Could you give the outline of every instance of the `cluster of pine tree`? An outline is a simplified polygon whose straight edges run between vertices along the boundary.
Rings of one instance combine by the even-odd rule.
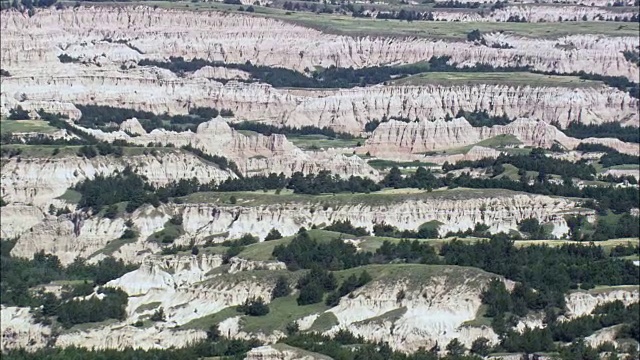
[[[0,252],[2,277],[0,281],[0,301],[4,304],[10,306],[18,306],[37,307],[42,305],[43,299],[39,294],[35,294],[30,289],[37,285],[44,284],[58,280],[86,280],[92,289],[94,285],[102,285],[111,280],[119,277],[137,267],[130,265],[126,265],[123,261],[108,257],[94,264],[88,264],[82,259],[77,259],[67,267],[63,266],[57,256],[42,252],[35,253],[33,259],[29,260],[9,255],[11,250],[15,244],[15,241],[3,240],[0,244]]]

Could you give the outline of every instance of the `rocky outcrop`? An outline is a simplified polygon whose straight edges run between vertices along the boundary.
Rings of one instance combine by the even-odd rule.
[[[230,269],[228,270],[231,274],[243,271],[260,270],[286,270],[287,268],[286,264],[282,262],[278,261],[253,261],[235,257],[229,260]]]
[[[241,80],[249,80],[252,75],[244,71],[222,67],[216,67],[206,66],[189,75],[190,77],[195,78],[201,77],[209,79]]]
[[[155,256],[150,256],[144,259],[139,269],[135,271],[128,273],[117,279],[109,282],[109,286],[121,288],[131,296],[140,296],[155,291],[162,291],[166,289],[187,286],[206,280],[210,271],[222,265],[223,261],[222,256],[204,254],[199,256],[183,255]]]
[[[99,139],[110,141],[121,139],[131,143],[142,145],[152,143],[172,144],[178,147],[188,145],[200,149],[209,154],[223,156],[237,163],[242,173],[248,175],[283,173],[288,176],[298,171],[307,174],[327,170],[343,177],[360,176],[376,179],[380,178],[378,171],[369,166],[364,160],[357,156],[346,156],[332,149],[326,151],[310,152],[303,151],[288,141],[284,135],[276,134],[265,136],[260,134],[250,135],[244,135],[230,127],[223,119],[219,117],[208,122],[200,124],[195,133],[188,131],[179,133],[162,129],[157,129],[139,136],[133,137],[124,132],[105,133],[99,130],[87,129],[82,129],[91,133]],[[135,120],[131,118],[126,125],[131,127]]]
[[[221,333],[226,333],[230,338],[245,339],[245,340],[252,339],[256,339],[264,343],[272,344],[287,336],[284,332],[279,330],[274,330],[271,334],[266,334],[262,331],[254,332],[248,332],[243,329],[243,325],[241,322],[242,316],[238,315],[229,318],[219,323],[219,328]]]
[[[535,45],[538,51],[557,55],[572,60],[574,68],[583,67],[586,73],[602,73],[603,69],[601,67],[603,59],[617,54],[623,56],[614,61],[620,66],[629,68],[628,78],[632,82],[637,81],[638,75],[635,74],[640,70],[636,64],[626,60],[623,51],[636,51],[639,45],[637,37],[608,37],[601,35],[589,34],[587,35],[569,35],[554,39],[537,39]],[[488,46],[495,44],[508,44],[515,50],[529,49],[532,45],[532,38],[512,35],[501,32],[495,32],[483,36]],[[580,72],[566,69],[555,71],[559,73],[567,73]],[[588,54],[584,59],[580,56]],[[589,62],[592,67],[586,67]],[[637,76],[634,81],[633,75]]]
[[[591,314],[596,307],[603,304],[619,300],[623,302],[627,306],[633,303],[640,301],[640,292],[637,286],[622,286],[618,288],[614,287],[605,291],[584,292],[580,291],[571,293],[565,297],[566,307],[568,311],[566,317],[571,319],[579,316]]]
[[[273,201],[280,204],[251,207],[219,207],[208,205],[195,205],[183,206],[184,226],[187,232],[198,229],[203,234],[196,237],[226,233],[229,238],[239,237],[243,234],[250,233],[262,238],[274,227],[285,236],[292,235],[302,226],[309,228],[314,224],[329,224],[336,221],[349,219],[354,226],[362,226],[371,231],[373,224],[383,222],[405,229],[416,229],[423,223],[434,220],[441,222],[440,232],[444,234],[449,231],[465,230],[474,226],[477,221],[490,225],[492,231],[498,232],[516,228],[519,220],[530,217],[538,218],[542,222],[551,222],[557,225],[553,235],[560,236],[566,229],[562,216],[556,214],[571,211],[575,204],[570,200],[502,191],[488,191],[463,190],[392,196],[379,195],[384,199],[384,203],[378,203],[376,194],[352,196],[348,203],[342,202],[339,198],[325,197],[303,200],[298,203],[282,203],[275,195]],[[243,201],[241,196],[238,201]]]
[[[339,196],[302,197],[298,200],[285,201],[273,194],[273,205],[237,206],[206,204],[163,205],[158,208],[147,206],[136,211],[130,217],[139,236],[137,240],[112,250],[112,255],[125,261],[139,263],[145,254],[159,251],[158,245],[146,241],[148,236],[162,229],[171,216],[182,215],[185,234],[174,242],[179,245],[202,244],[211,239],[219,241],[238,238],[247,233],[263,238],[273,227],[285,236],[295,234],[302,226],[309,228],[314,225],[329,224],[335,221],[350,220],[354,226],[362,226],[371,231],[374,224],[383,222],[404,229],[414,230],[426,222],[437,221],[442,224],[439,229],[441,234],[472,228],[479,222],[489,226],[491,232],[515,230],[521,220],[533,217],[544,223],[554,224],[553,235],[559,237],[569,231],[563,215],[575,213],[592,214],[593,210],[578,210],[574,201],[566,199],[512,192],[505,190],[480,190],[460,189],[443,192],[436,191],[393,196],[378,194]],[[48,218],[22,234],[12,251],[12,255],[30,258],[36,252],[41,250],[57,255],[63,264],[71,263],[78,256],[87,258],[100,252],[109,242],[119,238],[126,228],[124,218],[111,219],[96,217],[85,218],[80,212],[55,218]],[[238,203],[252,200],[238,196]]]
[[[58,256],[63,264],[69,264],[77,257],[98,261],[108,254],[129,263],[140,263],[146,255],[160,251],[158,243],[145,241],[150,235],[162,229],[173,213],[169,209],[167,213],[149,206],[136,211],[129,217],[134,223],[134,228],[138,235],[136,239],[126,240],[119,239],[127,228],[126,223],[128,219],[119,217],[114,219],[92,216],[83,212],[78,212],[57,217],[48,217],[21,234],[18,242],[12,250],[12,256],[31,258],[33,253],[41,250]],[[108,250],[104,249],[109,244]]]
[[[415,155],[403,153],[395,153],[391,155],[391,158],[397,160],[416,160],[430,163],[441,164],[448,162],[452,164],[461,161],[474,161],[486,158],[496,158],[504,152],[490,148],[481,146],[474,146],[465,153],[446,154],[438,155]],[[385,159],[389,158],[389,154],[384,154]]]
[[[387,342],[394,348],[406,351],[415,351],[420,347],[431,348],[437,344],[445,344],[457,337],[467,348],[477,337],[486,337],[493,343],[497,343],[498,337],[489,326],[477,327],[466,326],[465,322],[475,319],[481,304],[480,294],[491,278],[490,274],[465,268],[434,267],[434,275],[423,277],[419,280],[410,277],[401,271],[399,275],[386,277],[383,281],[375,281],[353,292],[351,296],[342,298],[339,305],[329,310],[338,319],[338,324],[326,333],[333,333],[343,328],[371,340]],[[458,278],[452,273],[464,273],[464,279]]]
[[[56,343],[56,347],[68,347],[72,346],[99,349],[114,349],[137,348],[146,350],[151,349],[163,349],[183,347],[190,343],[206,338],[206,332],[197,330],[173,330],[165,328],[159,328],[154,326],[146,328],[139,328],[129,325],[119,324],[116,325],[63,334],[58,337]]]
[[[28,96],[24,93],[9,95],[9,93],[5,93],[3,88],[0,94],[0,114],[4,116],[8,116],[11,109],[15,109],[19,106],[31,114],[35,111],[43,110],[50,113],[61,114],[73,120],[80,118],[81,113],[72,103],[66,102],[61,102],[49,99],[45,100],[29,100]],[[4,87],[3,80],[0,84]]]
[[[10,204],[0,208],[0,232],[2,239],[12,239],[18,236],[44,220],[48,216],[45,212],[37,207],[23,204]]]
[[[154,257],[148,257],[139,269],[127,274],[120,278],[109,282],[106,286],[117,287],[122,289],[131,295],[127,307],[128,321],[134,321],[139,318],[151,315],[157,308],[162,307],[166,316],[166,322],[162,324],[162,328],[169,328],[187,323],[194,319],[216,313],[228,307],[243,304],[249,297],[261,297],[268,301],[277,276],[277,272],[256,272],[265,276],[260,279],[221,273],[216,276],[211,276],[211,270],[217,268],[221,263],[218,256],[205,256],[201,257],[186,255],[187,259],[179,259],[179,261],[191,264],[192,266],[172,269],[164,267],[162,258]]]
[[[360,67],[385,64],[410,63],[427,60],[432,56],[449,55],[455,63],[482,63],[496,65],[530,65],[538,70],[567,72],[580,71],[600,71],[604,74],[637,78],[638,70],[627,63],[620,52],[638,45],[638,38],[629,37],[627,41],[631,46],[611,52],[600,52],[581,49],[575,50],[575,56],[566,56],[563,49],[542,49],[537,39],[531,39],[526,47],[506,50],[475,46],[470,43],[452,43],[422,39],[396,39],[364,37],[356,38],[324,34],[318,31],[266,18],[214,12],[169,10],[160,8],[138,7],[113,8],[109,7],[81,8],[63,10],[43,9],[28,17],[15,11],[6,11],[1,14],[3,39],[0,57],[4,67],[13,73],[18,69],[30,69],[47,65],[60,66],[57,56],[62,53],[101,64],[112,62],[120,63],[143,58],[162,59],[171,56],[182,56],[188,59],[196,57],[217,61],[240,63],[250,61],[255,64],[285,67],[300,70],[317,66]]]
[[[459,110],[472,111],[478,109],[486,110],[492,115],[506,115],[511,118],[531,117],[566,126],[569,122],[598,123],[615,121],[637,126],[639,101],[625,92],[601,86],[576,88],[492,85],[422,86],[381,86],[336,90],[295,90],[275,89],[268,85],[231,82],[224,84],[204,78],[182,78],[166,70],[154,68],[135,68],[124,72],[115,67],[92,68],[75,64],[67,64],[64,68],[33,69],[23,76],[16,75],[2,80],[2,98],[13,100],[4,102],[4,111],[19,105],[29,109],[29,102],[51,102],[55,105],[63,104],[70,109],[63,111],[76,117],[72,103],[128,107],[157,113],[186,114],[191,107],[202,106],[232,109],[238,120],[262,121],[268,123],[296,127],[312,125],[358,134],[362,132],[367,122],[384,116],[431,120],[455,115]],[[600,52],[609,52],[604,49],[595,49]]]
[[[1,319],[0,324],[0,329],[1,337],[0,348],[3,352],[12,349],[16,349],[20,348],[34,350],[46,346],[51,334],[51,328],[35,323],[30,313],[30,308],[12,307],[6,307],[2,305],[0,312]]]
[[[632,176],[636,178],[636,180],[640,180],[640,169],[609,169],[604,172],[603,171],[603,175],[610,175],[618,177],[621,176]]]
[[[579,5],[587,7],[607,7],[613,5],[614,1],[610,0],[517,0],[515,1],[510,1],[509,4],[552,4],[562,4]],[[632,6],[635,0],[623,0],[619,2],[626,6]],[[475,2],[475,0],[460,0],[461,3],[468,3]],[[435,2],[444,2],[447,0],[438,0]],[[488,3],[494,3],[493,1]]]
[[[15,157],[7,160],[3,159],[1,192],[3,200],[10,202],[40,205],[49,205],[53,199],[64,194],[67,189],[86,179],[93,179],[97,174],[109,175],[122,170],[129,165],[136,172],[147,177],[149,182],[155,186],[161,186],[184,178],[189,179],[196,177],[200,182],[205,183],[212,181],[220,182],[237,176],[228,170],[222,170],[214,164],[205,161],[187,152],[180,150],[163,150],[145,155],[135,155],[119,158],[111,156],[100,156],[90,159],[78,157],[61,157],[25,158]]]
[[[594,348],[596,348],[604,343],[612,343],[617,347],[618,345],[616,339],[617,336],[620,331],[621,326],[613,326],[604,328],[599,330],[595,332],[591,335],[585,338],[585,343]]]
[[[496,343],[497,335],[488,327],[471,327],[464,323],[474,319],[481,305],[480,294],[488,282],[496,276],[476,269],[442,266],[404,265],[393,266],[393,271],[385,272],[378,279],[355,291],[348,297],[344,297],[337,306],[327,311],[335,316],[338,323],[324,333],[331,334],[342,328],[348,328],[357,335],[361,335],[369,340],[389,342],[392,347],[404,351],[413,351],[429,342],[447,343],[457,337],[468,346],[474,339],[483,336]],[[152,340],[172,327],[244,302],[250,296],[259,296],[268,299],[277,275],[270,272],[252,272],[241,275],[225,275],[224,271],[203,281],[178,285],[172,282],[172,278],[181,273],[204,270],[199,268],[183,269],[174,273],[163,267],[161,258],[148,258],[141,268],[107,284],[130,292],[127,322],[147,316],[161,306],[164,310],[168,320],[142,333],[134,328],[120,324],[59,338],[57,346],[77,344],[82,339],[100,348],[122,346],[113,339],[124,336],[124,344],[130,344],[129,337],[138,337],[140,343],[134,347],[147,348],[161,346],[137,336],[149,335]],[[279,336],[285,335],[277,331],[273,334],[249,334],[243,331],[238,316],[221,322],[220,331],[233,337],[257,336],[269,343],[275,342]],[[197,338],[202,332],[176,333],[176,341],[184,341],[187,336]],[[104,335],[108,329],[112,335],[102,340],[99,335]],[[402,298],[398,296],[400,290],[406,295]],[[373,266],[369,271],[377,271]]]
[[[544,22],[577,21],[613,21],[617,19],[621,20],[625,18],[628,20],[637,15],[637,12],[627,11],[611,11],[605,8],[581,6],[562,6],[520,5],[518,6],[509,6],[485,13],[481,12],[457,11],[432,11],[434,20],[439,21],[487,22],[505,22],[516,16],[523,21],[534,23]]]
[[[119,127],[120,130],[130,135],[131,136],[143,135],[147,134],[147,132],[142,126],[138,120],[138,119],[134,117],[135,118],[128,119],[122,122]]]
[[[442,150],[462,147],[473,144],[502,135],[511,135],[527,146],[548,148],[557,143],[569,149],[574,149],[581,143],[593,143],[602,144],[613,148],[623,153],[635,155],[640,151],[637,144],[623,142],[617,139],[607,138],[598,138],[576,139],[567,136],[554,126],[542,121],[538,121],[524,118],[518,119],[507,125],[497,125],[490,127],[473,127],[463,118],[458,118],[450,121],[441,120],[406,123],[394,120],[381,124],[366,141],[363,147],[359,148],[358,152],[381,157],[399,157],[403,154],[418,154],[431,152],[435,150]]]
[[[246,355],[245,360],[332,360],[332,358],[321,354],[308,352],[301,349],[292,347],[282,343],[279,344],[260,346],[249,351]]]

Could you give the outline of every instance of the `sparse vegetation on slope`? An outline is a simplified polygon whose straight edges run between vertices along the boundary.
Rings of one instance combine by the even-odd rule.
[[[426,62],[399,66],[379,66],[360,68],[361,69],[331,67],[314,71],[310,76],[290,69],[252,64],[248,62],[244,64],[232,64],[220,62],[213,62],[202,59],[185,60],[181,57],[170,57],[169,62],[145,59],[138,62],[139,66],[154,66],[164,68],[179,74],[196,71],[206,66],[218,66],[245,71],[251,74],[253,80],[269,84],[275,87],[308,88],[349,88],[374,84],[380,84],[395,79],[426,72],[485,72],[494,71],[499,72],[528,71],[530,67],[497,67],[487,64],[477,64],[473,66],[458,67],[457,64],[449,64],[450,56],[444,56],[438,57],[434,56]]]
[[[348,133],[337,132],[329,127],[320,128],[313,126],[305,126],[297,128],[286,126],[278,126],[267,124],[245,121],[237,123],[230,123],[229,126],[237,130],[243,130],[256,132],[268,136],[275,134],[282,134],[288,137],[298,135],[322,135],[334,139],[339,139],[350,140],[354,138],[354,136]]]
[[[600,124],[584,124],[577,122],[571,122],[566,128],[562,130],[567,136],[574,137],[580,139],[592,137],[601,138],[615,138],[627,142],[640,143],[640,131],[639,127],[629,126],[622,127],[619,123],[612,122]],[[556,127],[561,128],[558,124],[554,124]]]
[[[15,243],[14,241],[4,240],[0,242],[1,247],[0,251],[2,276],[0,282],[1,300],[4,305],[15,306],[39,307],[45,299],[32,293],[29,289],[35,286],[49,283],[53,281],[68,280],[88,280],[90,284],[102,285],[111,280],[119,277],[137,267],[130,265],[125,265],[123,261],[108,257],[93,265],[86,264],[83,259],[78,259],[66,267],[62,266],[57,256],[41,252],[34,254],[33,259],[29,260],[11,256],[10,252]]]
[[[12,242],[2,242],[1,297],[19,328],[3,329],[3,357],[11,360],[244,358],[249,350],[263,344],[256,340],[230,340],[225,336],[281,338],[279,344],[257,350],[256,358],[271,356],[273,349],[322,358],[348,360],[478,360],[494,352],[542,353],[563,360],[593,360],[628,352],[629,359],[637,357],[639,305],[616,302],[597,306],[592,314],[575,317],[574,298],[615,290],[637,293],[639,245],[637,157],[594,143],[577,147],[592,154],[571,153],[557,142],[549,151],[529,147],[513,135],[496,136],[471,145],[411,155],[463,157],[472,146],[487,146],[510,155],[440,166],[426,162],[331,156],[356,154],[364,139],[327,128],[266,125],[276,123],[318,123],[357,132],[362,123],[369,134],[392,117],[374,118],[385,113],[409,124],[435,104],[432,114],[468,109],[457,113],[476,127],[510,124],[507,113],[569,120],[565,133],[577,138],[610,137],[638,144],[638,128],[618,125],[634,123],[628,95],[602,87],[602,83],[638,97],[637,51],[628,38],[611,40],[608,35],[637,35],[638,23],[593,21],[593,12],[629,14],[630,8],[610,9],[584,6],[585,20],[527,23],[532,18],[508,13],[499,23],[496,14],[523,11],[505,3],[444,2],[363,4],[275,1],[267,7],[230,0],[214,2],[143,2],[157,7],[228,10],[227,15],[170,12],[151,9],[74,9],[72,18],[48,7],[56,0],[16,0],[8,11],[10,44],[34,43],[2,56],[12,74],[0,69],[3,84],[15,88],[3,97],[9,119],[2,118],[2,166],[10,169],[2,191],[3,234],[22,234],[15,252],[29,257],[29,245],[49,249],[70,260],[74,253],[105,243],[88,258],[101,261],[90,265],[79,259],[64,268],[57,257],[39,252],[30,260],[9,256]],[[197,137],[181,149],[166,143],[103,142],[62,116],[38,112],[43,120],[27,120],[37,103],[75,115],[72,103],[83,103],[77,125],[108,132],[118,130],[125,120],[136,116],[144,129],[194,130],[213,117],[234,115],[227,105],[249,120],[261,119],[266,124],[230,121],[231,127],[252,137],[235,139],[233,152],[243,171],[231,160],[207,153]],[[94,23],[97,16],[112,19],[117,38],[66,39],[62,50],[46,53],[40,28],[28,31],[43,18]],[[240,150],[262,144],[254,134],[284,134],[308,153],[291,163],[271,144],[272,160],[266,152],[246,160]],[[258,108],[245,93],[230,94],[235,81],[268,84],[286,89],[271,89]],[[325,45],[337,38],[277,22],[259,20],[260,35],[251,30],[251,16],[266,16],[360,38],[340,38],[337,46]],[[109,256],[116,253],[127,261],[144,261],[139,280],[121,276],[134,268]],[[575,72],[569,75],[533,73],[535,69],[593,69],[613,76]],[[588,347],[584,339],[603,329],[617,342]],[[457,60],[473,66],[460,68],[447,55],[404,66],[398,64],[453,50]],[[123,341],[146,347],[166,346],[166,336],[181,349],[143,350],[122,349]],[[128,101],[139,109],[170,109],[164,114],[127,109],[118,87],[137,95]],[[419,337],[434,328],[448,342],[406,353],[434,340]],[[374,88],[425,81],[448,86],[384,90]],[[291,33],[300,34],[298,43],[312,42],[318,49],[284,49]],[[488,92],[477,86],[459,93],[450,83],[502,84]],[[482,16],[486,21],[431,22],[441,16]],[[542,318],[543,326],[515,330],[518,321]],[[119,350],[55,349],[65,343]],[[100,286],[120,276],[119,284],[133,294]],[[550,98],[526,110],[513,104],[536,102],[522,97]],[[576,91],[539,88],[558,85],[595,87]],[[146,92],[133,87],[152,83],[165,90]],[[232,42],[206,39],[212,28]],[[141,137],[136,122],[128,122],[130,138]],[[561,9],[566,4],[532,4],[524,7]],[[420,38],[459,40],[464,44],[432,43]],[[129,27],[132,23],[151,18],[146,30]],[[52,167],[52,184],[36,167]],[[376,38],[383,33],[411,37],[402,40]],[[526,93],[507,89],[537,85],[539,89]],[[254,92],[270,88],[254,84],[240,86]],[[105,94],[88,89],[105,80]],[[190,25],[187,34],[166,24]],[[344,148],[320,154],[313,151],[330,146]],[[60,83],[76,89],[57,94]],[[441,228],[457,230],[441,240]],[[521,36],[553,38],[539,43]],[[106,170],[129,162],[131,166],[119,171]],[[509,228],[509,233],[490,234],[490,230]],[[28,350],[7,350],[27,342]],[[452,323],[461,339],[451,339]],[[368,89],[327,91],[373,85]],[[360,99],[363,90],[376,102]],[[49,64],[56,74],[47,82]],[[597,49],[615,49],[600,57]],[[154,165],[136,170],[147,159]],[[571,119],[604,124],[585,125]],[[41,135],[15,134],[35,130]],[[193,35],[201,41],[189,47]],[[60,296],[52,294],[64,283]],[[402,103],[392,98],[402,92]]]
[[[84,127],[101,129],[106,131],[117,130],[119,125],[126,120],[136,117],[144,129],[149,132],[155,129],[162,128],[174,131],[181,131],[190,130],[195,132],[198,125],[219,116],[223,116],[228,117],[233,116],[233,111],[226,109],[217,110],[219,109],[204,107],[193,107],[188,110],[188,115],[157,115],[151,112],[109,106],[87,105],[76,104],[75,106],[81,111],[82,115],[77,124]]]

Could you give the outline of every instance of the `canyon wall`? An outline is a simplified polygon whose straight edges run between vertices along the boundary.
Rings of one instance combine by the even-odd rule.
[[[523,144],[527,146],[549,148],[556,143],[568,149],[575,149],[580,143],[602,144],[613,148],[622,153],[634,155],[638,155],[639,151],[638,144],[623,142],[617,139],[609,138],[593,138],[579,139],[568,137],[555,127],[544,122],[524,118],[518,119],[507,125],[497,125],[490,127],[473,127],[465,118],[458,118],[450,121],[438,120],[432,122],[426,121],[407,123],[393,120],[379,125],[370,138],[366,140],[364,146],[356,150],[360,153],[366,153],[385,158],[401,158],[408,155],[425,153],[437,150],[453,149],[473,144],[502,135],[512,135]],[[495,150],[493,155],[497,156]],[[429,157],[430,162],[434,160]]]
[[[608,7],[613,6],[615,1],[611,0],[517,0],[508,2],[511,4],[563,4],[578,5],[588,7]],[[631,6],[634,4],[634,0],[623,0],[619,2],[625,6]],[[465,3],[472,3],[477,1],[475,0],[461,0],[458,2]],[[436,2],[444,2],[447,0],[436,0]],[[497,1],[490,1],[487,3],[494,3]]]
[[[378,341],[388,342],[391,347],[408,351],[416,351],[420,346],[428,349],[438,344],[447,344],[456,337],[468,348],[476,338],[485,337],[492,343],[498,343],[498,337],[489,326],[467,327],[463,323],[475,319],[481,305],[481,293],[493,276],[487,273],[473,269],[463,268],[433,267],[434,274],[417,279],[407,276],[404,271],[385,277],[384,281],[375,281],[353,292],[351,296],[342,298],[337,306],[327,311],[334,314],[339,323],[326,332],[332,334],[339,329],[347,329],[355,335]],[[399,299],[399,292],[404,292],[404,297]],[[416,271],[420,271],[419,267],[414,267]],[[410,271],[411,267],[407,267],[406,271]]]
[[[35,322],[30,312],[30,308],[13,307],[9,307],[2,305],[0,311],[1,320],[0,323],[0,337],[1,335],[0,350],[3,352],[12,349],[29,349],[34,350],[46,346],[51,333],[51,328]]]
[[[484,85],[468,86],[378,86],[340,90],[310,91],[275,89],[267,85],[236,82],[250,77],[246,72],[220,67],[205,67],[193,73],[179,76],[163,69],[135,66],[137,61],[148,58],[162,60],[171,56],[198,57],[214,61],[280,66],[301,71],[319,66],[358,67],[423,61],[435,56],[451,56],[451,62],[466,67],[479,63],[497,66],[530,66],[538,70],[566,73],[582,71],[638,79],[640,70],[624,58],[622,52],[638,48],[638,37],[608,37],[601,35],[573,35],[552,39],[536,39],[499,33],[483,34],[488,44],[508,44],[511,49],[498,49],[468,42],[444,42],[417,38],[351,37],[332,35],[271,19],[214,12],[190,12],[142,7],[81,7],[67,10],[40,9],[31,17],[13,10],[1,12],[3,34],[0,55],[3,65],[12,75],[1,78],[0,110],[5,114],[19,105],[29,111],[44,109],[77,119],[81,114],[72,104],[94,104],[134,108],[158,113],[183,114],[196,105],[232,109],[240,119],[292,126],[314,125],[359,134],[368,121],[386,116],[433,119],[455,114],[459,110],[487,109],[491,114],[538,118],[548,122],[557,121],[564,126],[571,121],[594,123],[615,121],[636,126],[638,122],[638,100],[623,92],[600,86],[594,88],[518,87]],[[524,8],[510,6],[495,12],[516,10],[544,12],[540,6]],[[62,64],[57,57],[63,53],[82,61]],[[253,159],[251,166],[260,168],[265,161]],[[216,80],[231,80],[224,85]]]
[[[215,164],[204,161],[192,154],[181,150],[174,150],[162,149],[154,154],[128,156],[119,158],[112,156],[100,156],[90,159],[75,156],[29,157],[15,157],[3,160],[1,180],[1,195],[6,202],[38,205],[43,207],[50,204],[57,197],[61,196],[71,187],[86,179],[93,179],[97,174],[110,175],[129,166],[138,174],[146,176],[151,184],[155,186],[161,186],[184,178],[189,179],[196,177],[202,183],[213,181],[220,182],[237,176],[231,172],[218,168]]]
[[[28,308],[2,307],[2,349],[28,346],[30,350],[51,344],[62,347],[73,346],[101,349],[134,347],[144,349],[163,349],[183,346],[206,337],[205,331],[180,327],[191,321],[242,303],[251,296],[261,296],[267,300],[280,272],[256,270],[232,274],[222,265],[219,255],[172,255],[147,257],[140,268],[106,284],[126,291],[129,295],[126,321],[103,325],[97,324],[81,331],[76,330],[54,335],[49,327],[33,323]],[[411,352],[421,347],[447,343],[455,337],[468,347],[476,338],[485,337],[492,343],[498,343],[498,337],[489,326],[469,326],[481,309],[481,292],[496,275],[472,268],[413,264],[372,265],[365,268],[375,278],[371,282],[340,299],[338,305],[323,312],[313,313],[298,319],[302,330],[308,330],[321,315],[331,314],[336,321],[321,330],[324,334],[333,334],[344,328],[371,341],[386,341],[394,349]],[[619,300],[626,304],[638,301],[638,287],[619,287],[592,293],[574,293],[567,296],[566,300],[569,317],[590,314],[596,305]],[[270,344],[285,335],[277,330],[271,334],[245,332],[238,315],[220,322],[220,331],[234,338],[258,338]],[[137,327],[132,325],[139,320],[144,321],[160,307],[164,310],[166,321],[153,323],[149,326]],[[274,351],[252,350],[256,357]],[[505,280],[507,289],[513,288],[514,282]],[[280,345],[272,345],[282,351]],[[593,342],[601,337],[595,336]]]
[[[489,226],[491,232],[515,230],[521,220],[533,217],[544,223],[554,224],[552,235],[560,237],[569,230],[563,217],[568,214],[582,213],[591,216],[594,211],[576,209],[576,204],[573,200],[505,191],[460,189],[443,192],[424,193],[391,196],[382,194],[358,195],[342,200],[340,196],[326,196],[311,198],[302,197],[296,202],[281,200],[277,195],[273,195],[273,205],[238,206],[207,204],[162,205],[157,208],[146,206],[137,210],[129,217],[139,235],[137,239],[124,243],[117,241],[126,228],[124,218],[111,219],[77,213],[55,217],[49,215],[28,229],[13,229],[13,233],[21,235],[11,253],[15,256],[31,258],[35,252],[42,250],[57,255],[64,264],[70,263],[78,256],[98,260],[104,256],[105,246],[110,245],[108,254],[129,262],[139,263],[146,254],[159,251],[159,244],[145,240],[153,233],[163,229],[165,223],[173,216],[181,216],[185,233],[174,242],[179,245],[200,244],[212,239],[216,241],[238,238],[249,232],[262,240],[273,227],[285,236],[295,234],[302,226],[309,228],[347,219],[355,226],[362,226],[371,231],[374,224],[383,222],[404,229],[414,230],[426,222],[436,221],[442,224],[439,229],[441,234],[471,228],[477,223],[483,223]],[[3,216],[12,212],[15,207],[2,207]],[[238,203],[249,201],[238,194]]]
[[[198,57],[216,61],[235,63],[243,63],[248,60],[253,63],[300,69],[316,66],[360,67],[384,63],[415,62],[423,58],[425,49],[421,42],[403,41],[396,43],[383,39],[353,38],[325,35],[320,32],[270,19],[217,12],[197,12],[156,9],[145,7],[108,8],[104,7],[82,8],[64,11],[42,10],[30,18],[16,12],[2,12],[3,33],[9,36],[3,43],[2,61],[5,67],[19,67],[18,60],[30,62],[49,62],[63,50],[73,56],[93,57],[104,54],[111,62],[142,58],[159,58],[171,56]],[[5,51],[4,42],[20,47]],[[30,30],[33,41],[27,45],[25,40]],[[120,44],[114,40],[126,40]]]
[[[52,101],[51,109],[78,117],[77,110],[72,104],[91,104],[133,108],[157,113],[186,114],[189,108],[200,106],[232,109],[238,120],[248,120],[295,127],[310,125],[358,134],[362,132],[365,124],[372,119],[380,119],[384,116],[427,119],[428,120],[453,116],[460,110],[473,111],[477,109],[484,110],[493,115],[506,115],[511,118],[530,117],[550,122],[557,121],[563,126],[572,121],[587,123],[617,122],[638,126],[638,101],[625,92],[601,86],[576,88],[491,85],[467,85],[381,86],[336,90],[294,90],[276,89],[264,84],[248,84],[231,81],[225,84],[204,78],[181,78],[167,70],[146,67],[130,69],[126,73],[114,68],[102,67],[98,72],[76,64],[68,64],[64,70],[50,70],[40,77],[35,70],[27,75],[2,78],[3,111],[8,113],[8,109],[19,105],[26,109],[36,109],[34,104]]]
[[[318,31],[267,18],[215,12],[193,12],[144,7],[100,7],[90,8],[80,7],[66,10],[40,9],[31,17],[15,11],[3,11],[1,15],[3,36],[0,57],[4,68],[10,71],[47,66],[60,66],[57,56],[63,53],[76,57],[104,63],[111,62],[121,63],[142,58],[162,59],[171,56],[182,56],[188,59],[195,57],[230,63],[242,63],[249,61],[255,64],[283,67],[300,70],[316,66],[361,67],[385,64],[410,63],[427,60],[433,56],[451,55],[452,61],[460,64],[479,63],[498,65],[530,65],[537,70],[567,72],[584,70],[634,79],[638,77],[638,68],[629,65],[620,51],[634,49],[638,44],[637,36],[624,38],[624,45],[616,38],[602,38],[603,42],[612,41],[611,47],[614,51],[604,53],[590,49],[578,48],[568,52],[562,49],[541,47],[541,42],[535,38],[513,49],[499,49],[462,42],[454,43],[421,39],[396,39],[377,37],[352,37],[324,34]]]
[[[511,18],[516,16],[531,23],[538,23],[540,22],[549,23],[565,21],[614,21],[616,18],[620,20],[625,18],[630,19],[639,13],[636,11],[615,11],[605,8],[581,6],[563,6],[520,5],[516,6],[507,6],[500,9],[493,10],[487,13],[449,10],[450,11],[432,11],[434,20],[439,21],[487,22],[507,22]]]
[[[640,301],[640,292],[637,286],[613,286],[603,291],[597,291],[589,292],[579,291],[570,293],[565,297],[567,312],[566,317],[570,319],[585,315],[591,314],[596,307],[603,304],[615,301],[622,301],[626,307],[633,303]]]
[[[156,129],[147,134],[134,119],[127,120],[126,128],[135,128],[139,136],[132,137],[123,131],[108,133],[92,129],[83,129],[101,140],[110,141],[118,139],[143,146],[151,142],[155,143],[172,144],[178,147],[189,145],[211,155],[223,156],[235,162],[244,175],[251,175],[275,173],[283,173],[289,177],[296,172],[301,172],[305,174],[327,170],[342,177],[359,176],[368,177],[376,180],[380,178],[379,172],[367,164],[364,160],[357,156],[347,156],[331,149],[324,151],[303,151],[286,139],[285,135],[277,134],[266,136],[259,134],[245,135],[231,128],[223,118],[219,117],[199,125],[195,133],[188,131],[179,133],[162,129]]]

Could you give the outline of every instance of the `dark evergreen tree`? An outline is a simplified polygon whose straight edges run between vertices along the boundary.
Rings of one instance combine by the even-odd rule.
[[[276,298],[288,296],[291,292],[291,291],[287,278],[284,276],[279,276],[277,279],[276,284],[272,292],[272,299],[276,299]]]

